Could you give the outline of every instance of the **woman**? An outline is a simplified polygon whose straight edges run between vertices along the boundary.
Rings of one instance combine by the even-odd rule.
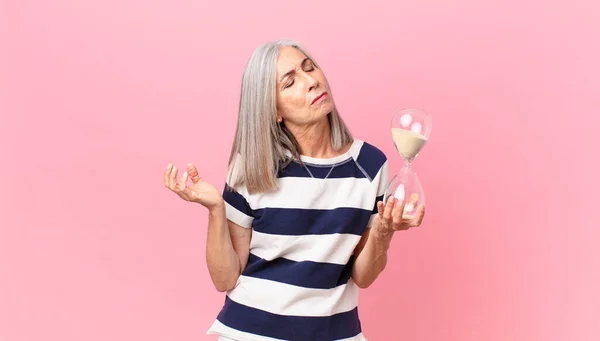
[[[228,178],[223,192],[201,179],[195,166],[191,164],[177,182],[177,168],[169,164],[164,175],[165,185],[185,200],[200,203],[208,209],[209,220],[206,255],[209,273],[217,290],[226,293],[224,306],[207,334],[219,334],[219,340],[308,340],[313,341],[364,340],[357,309],[359,288],[369,287],[386,266],[389,245],[394,232],[420,225],[424,210],[412,221],[401,220],[403,203],[390,200],[384,205],[382,198],[388,179],[387,157],[377,148],[353,137],[336,110],[331,90],[323,71],[303,47],[293,41],[281,40],[259,46],[249,60],[243,76],[237,129],[230,156]],[[193,184],[187,186],[188,175]]]

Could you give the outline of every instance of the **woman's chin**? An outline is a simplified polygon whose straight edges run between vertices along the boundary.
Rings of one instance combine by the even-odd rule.
[[[328,102],[330,103],[323,103],[321,107],[318,110],[319,114],[316,116],[323,117],[321,116],[326,116],[332,112],[333,112],[334,108],[334,106],[332,102]]]

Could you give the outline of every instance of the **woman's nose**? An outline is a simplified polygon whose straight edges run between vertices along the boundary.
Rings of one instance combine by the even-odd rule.
[[[312,90],[318,86],[318,81],[315,77],[311,77],[309,74],[305,74],[306,79],[309,89],[309,91]]]

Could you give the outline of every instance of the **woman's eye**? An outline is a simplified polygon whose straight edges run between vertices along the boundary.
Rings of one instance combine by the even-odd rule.
[[[286,88],[290,87],[294,84],[294,80],[292,80],[292,81],[286,84],[284,88]]]

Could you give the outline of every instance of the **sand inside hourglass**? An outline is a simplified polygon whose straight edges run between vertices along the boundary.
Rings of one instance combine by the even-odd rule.
[[[398,151],[403,158],[408,160],[412,160],[420,151],[427,141],[426,137],[419,133],[404,129],[400,128],[392,128],[392,137]]]

